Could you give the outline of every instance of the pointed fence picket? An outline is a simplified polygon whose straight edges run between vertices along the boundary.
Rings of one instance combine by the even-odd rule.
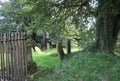
[[[6,33],[0,33],[0,81],[27,81],[27,69],[26,54],[26,45],[25,32],[10,32]]]

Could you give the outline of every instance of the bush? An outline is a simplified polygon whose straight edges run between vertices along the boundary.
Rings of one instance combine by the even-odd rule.
[[[109,81],[119,81],[120,79],[120,59],[118,57],[114,56],[111,54],[99,53],[95,54],[89,53],[85,53],[83,54],[79,54],[75,56],[67,62],[66,61],[60,65],[54,68],[53,72],[52,72],[49,74],[45,76],[45,78],[52,79],[52,81],[78,81],[82,80],[87,81],[100,81],[104,80]]]

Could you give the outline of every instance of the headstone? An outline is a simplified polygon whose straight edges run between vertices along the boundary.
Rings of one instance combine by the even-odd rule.
[[[42,54],[42,52],[40,48],[36,46],[35,45],[35,50],[38,54]]]

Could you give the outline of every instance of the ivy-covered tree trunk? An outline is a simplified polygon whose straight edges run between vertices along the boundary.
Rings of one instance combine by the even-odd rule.
[[[97,16],[96,27],[96,41],[92,48],[90,50],[93,52],[98,52],[96,51],[104,52],[102,51],[110,53],[114,53],[115,43],[116,45],[117,38],[120,28],[120,14],[114,11],[119,11],[120,9],[119,10],[120,6],[116,4],[118,4],[119,3],[120,5],[120,1],[118,0],[117,0],[107,4],[108,6],[105,7],[107,9],[103,9],[103,6],[105,6],[105,2],[107,3],[106,1],[108,0],[103,0],[100,2],[99,0],[99,7],[98,12],[99,12]],[[112,9],[115,7],[115,10]],[[110,5],[114,5],[113,6],[109,6]]]
[[[61,61],[63,60],[64,56],[64,54],[62,42],[58,42],[60,43],[57,43],[56,47],[57,45],[57,52]]]

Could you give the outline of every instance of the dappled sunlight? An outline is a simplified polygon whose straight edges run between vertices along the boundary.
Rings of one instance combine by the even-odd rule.
[[[12,81],[11,77],[17,81],[18,78],[15,76],[21,77],[26,79],[28,73],[28,77],[33,73],[46,68],[50,70],[45,76],[41,76],[35,75],[35,80],[28,80],[31,81],[120,81],[120,23],[120,0],[0,0],[0,54],[0,80],[10,79]],[[107,77],[109,80],[102,80]],[[16,34],[12,33],[16,32]],[[24,80],[19,80],[20,81]]]
[[[59,58],[57,55],[57,53],[56,49],[45,50],[41,50],[42,52],[42,54],[39,54],[39,50],[41,49],[36,48],[38,49],[35,48],[36,51],[33,51],[33,48],[32,50],[33,62],[34,60],[37,64],[37,66],[44,67],[46,67],[51,68],[60,63]]]
[[[36,51],[35,52],[32,48],[33,62],[34,60],[37,64],[37,66],[39,66],[51,68],[59,64],[60,64],[60,62],[57,52],[56,48],[51,49],[47,50],[43,49],[41,50],[42,54],[39,54],[39,50],[41,49],[35,48]],[[71,50],[72,52],[79,51],[79,48],[77,47],[73,47]],[[65,54],[66,52],[66,48],[64,48]]]
[[[54,48],[47,50],[41,50],[39,47],[35,46],[35,52],[32,47],[32,54],[35,56],[46,56],[53,55],[57,55],[57,52],[56,48]],[[81,51],[80,50],[76,45],[76,47],[72,47],[71,50],[71,52]],[[65,47],[64,49],[63,49],[66,54],[67,52],[66,48]]]
[[[39,49],[41,48],[35,47],[35,52],[32,47],[32,54],[35,56],[47,56],[53,54],[57,54],[57,50],[54,48],[55,49],[43,50]]]
[[[57,54],[57,50],[54,48],[55,49],[51,49],[43,51],[44,55],[46,55]]]

